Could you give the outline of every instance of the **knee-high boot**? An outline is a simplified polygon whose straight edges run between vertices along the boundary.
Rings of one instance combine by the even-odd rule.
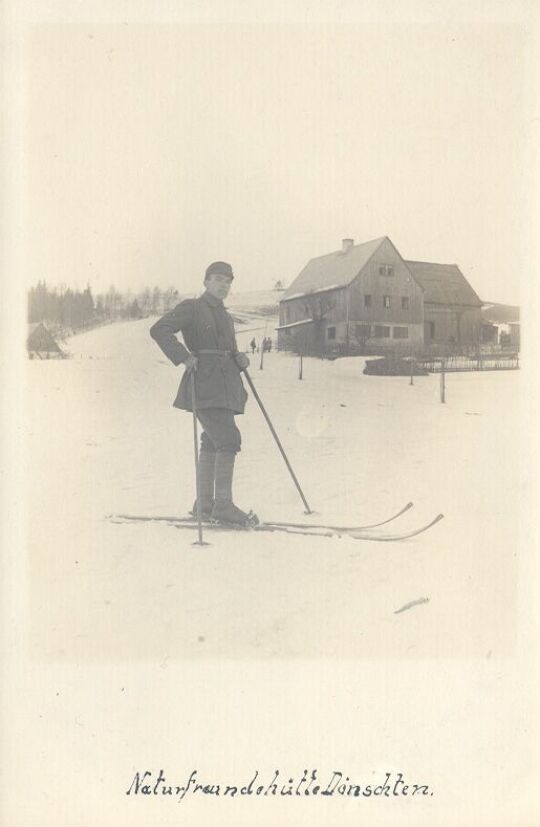
[[[215,469],[216,463],[216,453],[212,451],[201,450],[199,454],[198,466],[201,501],[201,512],[203,517],[208,518],[211,516],[214,503]],[[195,516],[197,513],[197,500],[195,500],[192,512]]]
[[[250,522],[254,523],[258,522],[256,516],[243,511],[233,504],[232,485],[233,480],[235,459],[236,455],[232,452],[217,452],[216,456],[215,473],[215,501],[212,516],[216,520],[224,522],[244,524]]]

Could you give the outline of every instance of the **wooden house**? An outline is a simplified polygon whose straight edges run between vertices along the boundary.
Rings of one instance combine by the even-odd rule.
[[[278,329],[278,347],[306,354],[323,355],[329,353],[375,352],[389,350],[409,352],[423,346],[423,293],[400,254],[387,236],[356,245],[352,239],[343,239],[341,250],[310,260],[280,299],[280,321]]]
[[[446,352],[478,347],[482,338],[482,302],[457,265],[404,260],[389,238],[384,237],[355,246],[353,239],[343,239],[341,250],[310,260],[281,298],[278,332],[278,347],[306,354],[323,355],[331,353],[410,353],[441,348]]]

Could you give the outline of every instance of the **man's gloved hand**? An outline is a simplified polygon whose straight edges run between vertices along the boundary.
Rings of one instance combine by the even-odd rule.
[[[188,358],[183,362],[184,368],[185,366],[186,371],[196,371],[198,364],[198,358],[193,355],[194,354],[189,354]]]
[[[250,365],[250,361],[246,354],[242,353],[237,353],[234,357],[236,363],[240,370],[245,370]]]

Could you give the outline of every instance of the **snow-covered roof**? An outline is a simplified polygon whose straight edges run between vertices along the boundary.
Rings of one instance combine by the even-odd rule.
[[[411,261],[405,261],[414,278],[424,291],[424,302],[438,304],[465,305],[481,307],[482,303],[480,299],[456,264],[441,264],[429,262]]]
[[[341,250],[311,259],[281,297],[281,302],[313,293],[345,287],[357,276],[375,252],[384,241],[386,237],[382,237],[377,239],[356,245],[352,245],[345,250]]]
[[[389,239],[385,236],[364,243],[351,246],[310,260],[283,295],[280,301],[286,301],[321,292],[347,287],[363,269],[380,246]],[[415,280],[424,291],[424,302],[429,303],[463,305],[481,307],[482,302],[457,265],[415,261],[406,261],[405,263]]]
[[[314,323],[314,319],[306,319],[282,325],[276,327],[277,330],[282,330],[294,328]]]

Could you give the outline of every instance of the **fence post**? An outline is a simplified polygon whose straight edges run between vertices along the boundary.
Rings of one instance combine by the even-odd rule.
[[[441,362],[441,368],[440,387],[440,391],[441,403],[445,403],[446,399],[445,398],[445,362],[444,358]]]
[[[303,379],[303,357],[301,353],[300,352],[299,365],[299,374],[298,379],[301,380]]]

